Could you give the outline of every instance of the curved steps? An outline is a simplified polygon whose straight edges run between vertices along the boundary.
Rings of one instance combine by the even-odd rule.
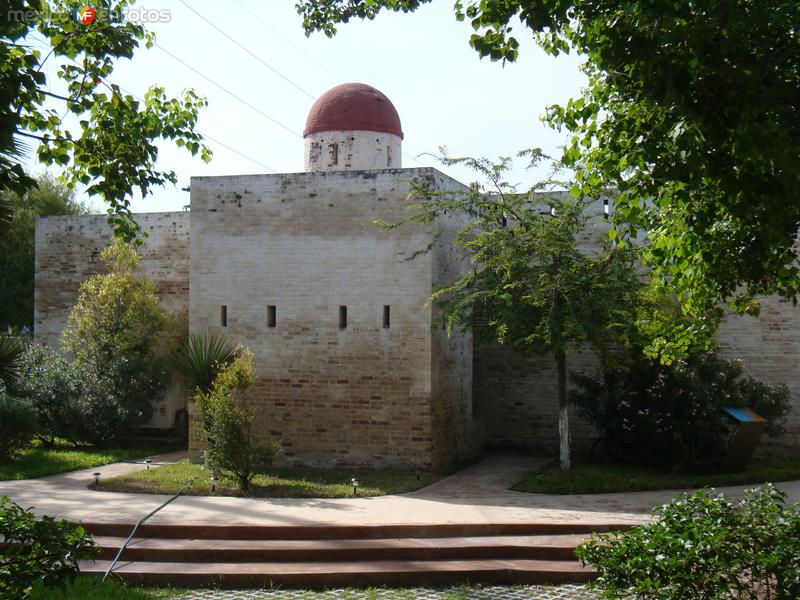
[[[574,548],[592,532],[626,528],[627,525],[523,524],[330,526],[256,526],[144,525],[127,548],[112,572],[127,581],[151,585],[243,587],[277,586],[311,588],[354,586],[476,583],[511,584],[545,584],[586,582],[596,574],[593,570],[581,566],[574,556]],[[89,524],[83,526],[93,534],[100,550],[98,560],[81,564],[82,574],[103,575],[132,528],[129,524]]]

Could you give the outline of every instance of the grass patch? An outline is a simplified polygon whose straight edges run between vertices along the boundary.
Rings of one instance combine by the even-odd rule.
[[[526,473],[522,480],[511,488],[515,491],[550,494],[582,494],[623,492],[731,486],[800,479],[800,460],[762,458],[752,460],[745,472],[730,474],[695,474],[666,472],[638,466],[589,462],[573,462],[572,468],[567,474],[560,471],[557,461],[539,470]]]
[[[415,473],[389,470],[363,470],[336,468],[322,469],[302,467],[270,469],[269,475],[257,475],[253,482],[253,488],[247,493],[240,492],[233,480],[224,478],[217,482],[215,494],[211,490],[211,471],[204,466],[182,461],[178,463],[101,480],[98,486],[91,484],[91,488],[103,491],[166,494],[174,494],[184,487],[188,481],[194,480],[192,487],[184,493],[191,495],[245,496],[256,497],[303,498],[339,498],[352,497],[353,491],[350,481],[354,477],[359,480],[358,496],[378,496],[412,491],[430,484],[439,479],[442,475],[431,473],[420,473],[418,478]]]
[[[40,584],[34,585],[32,593],[29,597],[33,600],[170,600],[186,594],[186,590],[176,590],[164,588],[143,588],[128,586],[118,579],[110,578],[103,583],[99,577],[78,577],[72,582],[67,584],[64,589],[56,588],[48,588]]]
[[[179,449],[174,445],[155,444],[144,446],[121,448],[99,449],[62,442],[53,447],[47,447],[35,440],[31,446],[19,452],[14,459],[0,464],[0,481],[26,479],[66,472],[127,460],[138,459],[150,455],[173,451]]]

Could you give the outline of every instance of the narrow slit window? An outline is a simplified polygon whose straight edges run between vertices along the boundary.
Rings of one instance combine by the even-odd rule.
[[[267,310],[267,320],[269,328],[276,328],[276,305],[268,305]]]
[[[389,305],[383,305],[383,328],[386,329],[390,328],[391,316],[391,310]]]
[[[339,159],[339,151],[338,144],[334,143],[329,144],[329,148],[330,166],[338,165]]]
[[[603,199],[603,207],[604,217],[605,219],[609,219],[610,215],[610,202],[608,198]]]
[[[343,329],[347,328],[347,306],[339,306],[339,329]]]
[[[221,327],[227,327],[227,305],[221,305],[220,310],[220,323]]]

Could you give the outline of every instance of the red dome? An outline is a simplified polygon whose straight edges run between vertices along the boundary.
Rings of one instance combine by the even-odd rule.
[[[329,90],[316,100],[309,112],[304,132],[304,137],[314,133],[328,131],[372,131],[390,133],[403,138],[399,115],[391,102],[382,92],[368,85],[359,83],[345,83]]]

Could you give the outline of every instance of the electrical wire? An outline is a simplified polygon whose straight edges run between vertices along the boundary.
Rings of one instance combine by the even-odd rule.
[[[281,73],[267,62],[246,47],[219,27],[214,23],[192,7],[184,0],[178,0],[185,6],[213,28],[228,39],[233,43],[266,67],[275,74],[283,79],[295,88],[315,101],[316,97],[301,87],[289,78]]]

